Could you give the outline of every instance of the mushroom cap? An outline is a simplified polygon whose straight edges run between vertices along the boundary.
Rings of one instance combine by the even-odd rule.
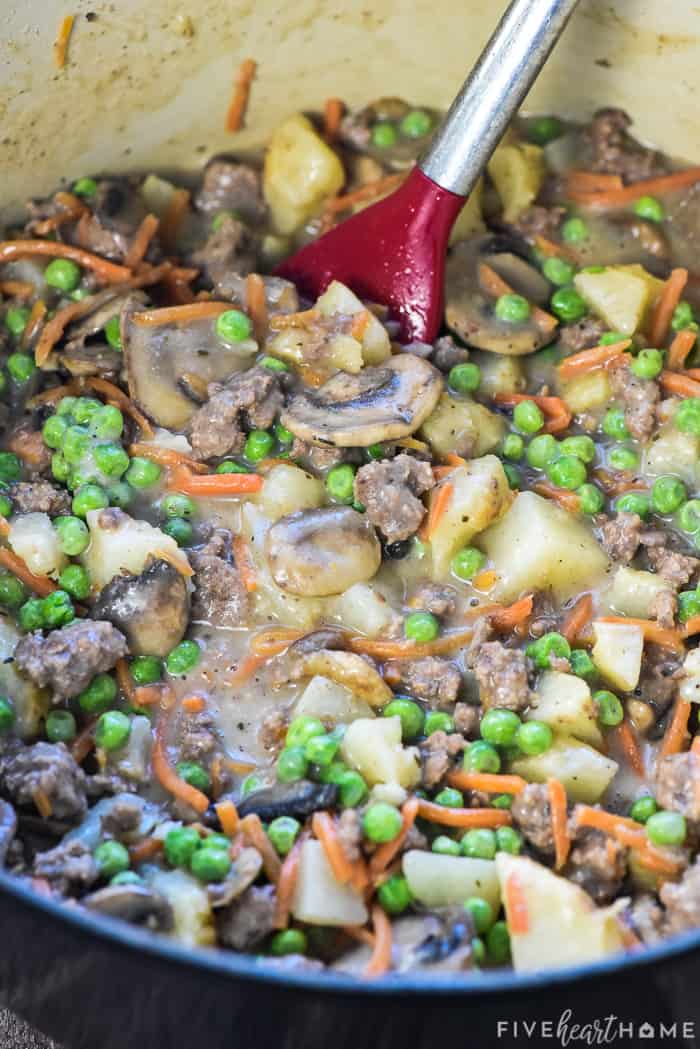
[[[338,796],[338,787],[331,783],[325,784],[304,780],[299,780],[291,783],[278,783],[255,791],[246,796],[237,806],[241,818],[250,814],[256,814],[266,822],[282,816],[291,816],[298,819],[305,819],[316,811],[331,808],[336,804]]]
[[[189,596],[186,583],[181,574],[169,563],[158,559],[151,562],[140,575],[127,574],[114,577],[102,590],[91,612],[93,618],[110,621],[126,635],[132,655],[152,655],[164,657],[182,640],[188,625],[189,609]]]
[[[82,903],[87,909],[112,918],[118,918],[136,924],[146,924],[161,931],[167,931],[173,928],[174,917],[171,905],[161,894],[144,885],[134,884],[108,885],[83,898]]]

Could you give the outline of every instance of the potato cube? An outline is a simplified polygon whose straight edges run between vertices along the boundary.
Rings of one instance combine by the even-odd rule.
[[[619,623],[608,623],[597,621],[593,623],[595,642],[591,655],[598,670],[614,687],[626,692],[636,688],[640,676],[644,642],[642,630],[638,625]]]

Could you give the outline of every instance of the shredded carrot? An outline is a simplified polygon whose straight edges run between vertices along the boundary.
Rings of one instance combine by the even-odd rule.
[[[678,267],[672,270],[654,307],[650,319],[648,340],[650,345],[654,347],[661,347],[668,334],[673,314],[679,302],[688,279],[688,269]]]
[[[700,632],[700,614],[689,618],[682,629],[682,636],[686,638],[690,637]]]
[[[44,820],[50,818],[53,812],[53,807],[50,799],[48,795],[41,787],[37,787],[32,792],[32,799],[39,813]]]
[[[255,60],[248,58],[240,64],[234,79],[233,94],[227,112],[225,122],[225,130],[231,133],[239,131],[243,125],[250,95],[251,86],[257,70],[257,64]]]
[[[601,173],[578,169],[572,169],[566,173],[566,196],[576,191],[593,192],[622,189],[624,183],[619,175]]]
[[[180,777],[171,763],[167,751],[165,736],[168,720],[168,712],[164,710],[159,717],[155,727],[151,761],[154,775],[163,788],[179,800],[188,805],[200,814],[204,813],[209,806],[209,797],[188,783]]]
[[[253,846],[257,849],[263,859],[263,869],[270,882],[277,885],[281,870],[281,862],[263,827],[259,816],[253,813],[243,818],[240,823],[240,829]]]
[[[691,745],[690,750],[693,754],[700,757],[700,734],[696,734],[693,738]]]
[[[479,283],[485,293],[495,298],[512,293],[514,289],[487,263],[481,262],[478,267]],[[556,329],[558,322],[556,318],[535,305],[530,303],[530,314],[535,324],[541,332],[550,333]]]
[[[470,772],[462,770],[455,770],[447,776],[449,785],[462,790],[472,790],[487,793],[503,793],[516,795],[523,791],[527,784],[526,780],[516,775]]]
[[[118,685],[123,695],[128,702],[133,704],[135,700],[135,687],[129,666],[124,658],[120,658],[115,665],[116,676]]]
[[[530,594],[520,599],[511,605],[493,612],[489,614],[490,620],[493,627],[497,630],[502,632],[514,629],[526,621],[529,616],[532,612],[534,597]]]
[[[588,593],[580,596],[575,603],[568,611],[566,616],[560,629],[560,633],[571,643],[575,642],[576,638],[580,635],[592,618],[593,610],[593,602],[592,595]]]
[[[130,269],[135,270],[142,262],[148,250],[150,244],[159,227],[159,220],[154,214],[147,214],[140,224],[134,235],[123,263]]]
[[[61,210],[46,219],[33,224],[32,231],[39,236],[43,237],[68,223],[82,218],[89,210],[84,202],[73,194],[63,191],[59,191],[54,196],[54,200],[59,206]]]
[[[641,849],[638,854],[639,864],[652,872],[662,875],[673,877],[677,876],[682,868],[682,861],[675,858],[652,846],[648,843],[645,848]]]
[[[382,874],[400,851],[410,830],[413,826],[418,812],[418,798],[409,798],[404,804],[401,811],[402,819],[402,826],[397,836],[390,841],[380,845],[369,860],[369,874],[375,882]]]
[[[353,338],[361,342],[373,315],[367,310],[362,310],[353,316],[350,332]]]
[[[58,69],[62,69],[66,64],[69,41],[73,30],[75,20],[75,16],[71,15],[67,15],[62,20],[60,24],[57,37],[54,46],[54,58],[55,64]]]
[[[163,841],[153,837],[149,837],[128,847],[129,856],[132,867],[136,867],[140,864],[153,859],[161,853],[164,847]]]
[[[324,107],[323,129],[325,139],[328,144],[333,144],[337,137],[345,108],[342,99],[331,97],[326,100]]]
[[[133,322],[141,326],[158,326],[184,324],[194,321],[216,317],[222,313],[232,309],[231,303],[220,301],[206,300],[208,301],[197,301],[182,305],[166,307],[138,312],[132,315]]]
[[[571,201],[595,209],[608,209],[625,207],[643,195],[659,195],[691,185],[700,180],[700,167],[694,167],[667,175],[641,180],[630,185],[594,191],[577,189],[566,194]]]
[[[693,398],[700,397],[700,382],[690,377],[683,373],[664,370],[659,377],[659,381],[664,392],[683,397],[684,398]]]
[[[363,974],[366,977],[371,978],[381,976],[391,968],[392,943],[392,927],[390,919],[380,905],[375,904],[371,910],[375,941],[372,954]]]
[[[429,542],[436,530],[440,521],[445,514],[452,498],[454,491],[454,485],[445,479],[435,488],[429,503],[428,512],[418,533],[421,540]]]
[[[679,697],[676,700],[672,715],[663,738],[658,755],[659,759],[678,753],[683,749],[688,733],[688,726],[691,710],[691,703]]]
[[[613,344],[593,347],[567,357],[558,367],[559,376],[563,381],[607,366],[631,346],[631,339],[625,339]]]
[[[505,810],[482,808],[454,808],[419,799],[418,804],[418,815],[425,820],[448,826],[468,828],[476,827],[493,828],[512,824],[511,813]]]
[[[578,804],[574,812],[574,817],[578,826],[589,827],[599,830],[613,837],[624,846],[638,851],[639,860],[642,865],[660,874],[675,875],[682,864],[671,856],[652,846],[649,842],[643,825],[629,818],[620,816],[586,805]]]
[[[395,174],[389,175],[365,184],[354,191],[330,199],[326,206],[326,210],[331,216],[351,208],[358,204],[366,202],[382,196],[394,190],[406,180],[407,173],[402,172]]]
[[[22,334],[21,345],[24,348],[28,347],[39,331],[43,320],[47,312],[47,308],[43,300],[40,299],[35,301],[31,309],[26,325]]]
[[[346,855],[339,838],[333,819],[328,813],[316,811],[312,819],[312,830],[320,842],[335,878],[341,884],[346,884],[352,879],[353,871],[351,862]]]
[[[168,699],[168,693],[161,684],[155,683],[153,684],[136,686],[133,691],[133,702],[136,707],[162,705],[167,707]]]
[[[282,863],[277,884],[276,902],[273,926],[277,930],[287,928],[289,921],[293,900],[298,878],[301,850],[303,842],[301,835],[296,841]]]
[[[638,833],[645,834],[643,824],[628,817],[624,817],[589,805],[579,804],[574,808],[574,818],[577,825],[599,830],[616,838],[619,829],[623,828]]]
[[[555,852],[555,869],[560,870],[565,864],[569,854],[571,842],[567,826],[567,798],[566,791],[562,783],[553,777],[547,780],[548,795],[550,806]]]
[[[683,369],[687,358],[694,346],[697,338],[696,333],[689,329],[685,329],[678,332],[674,337],[668,352],[666,362],[669,370],[674,371],[679,371]]]
[[[242,474],[215,474],[193,475],[185,467],[179,467],[173,470],[168,482],[168,487],[173,490],[196,497],[220,497],[244,495],[254,493],[260,490],[263,484],[263,479],[260,475],[252,473]]]
[[[24,583],[29,589],[43,597],[47,596],[58,588],[56,584],[46,576],[36,575],[30,570],[22,558],[6,548],[0,548],[0,564]]]
[[[177,243],[177,238],[188,210],[190,201],[190,191],[184,188],[174,189],[170,196],[167,206],[160,222],[159,236],[162,244],[166,251],[174,253]]]
[[[0,242],[0,263],[10,262],[20,257],[34,255],[67,258],[86,269],[92,270],[108,284],[128,280],[131,274],[127,267],[114,263],[81,248],[58,241],[35,239],[6,241]]]
[[[186,579],[193,577],[194,571],[190,565],[184,552],[180,551],[174,552],[173,550],[162,547],[154,549],[151,553],[151,556],[166,562],[170,565],[181,575]]]
[[[546,481],[533,483],[532,487],[533,491],[545,498],[556,503],[568,512],[574,514],[579,513],[580,509],[580,497],[574,492],[566,489],[562,489]]]
[[[103,378],[90,376],[85,378],[85,383],[96,392],[101,394],[106,399],[113,402],[125,414],[129,415],[147,437],[152,438],[155,434],[149,421],[126,394],[114,384]]]
[[[320,320],[321,314],[315,307],[303,311],[292,313],[275,313],[269,320],[269,326],[272,331],[280,331],[290,328],[306,326]]]
[[[207,473],[207,466],[193,459],[185,454],[174,449],[164,447],[147,442],[135,442],[129,446],[129,455],[146,458],[166,468],[175,468],[185,466],[188,470],[198,473]]]
[[[358,942],[363,943],[373,948],[375,944],[375,936],[367,929],[361,926],[343,926],[342,931],[348,936]]]
[[[262,654],[250,653],[240,662],[236,670],[226,679],[226,683],[235,687],[243,685],[254,675],[257,670],[267,662],[270,657],[268,654]]]
[[[32,283],[18,280],[6,280],[0,282],[0,293],[10,297],[14,297],[22,299],[31,298],[35,292],[35,288]]]
[[[639,627],[642,631],[645,641],[657,644],[668,649],[682,650],[682,634],[680,630],[676,629],[661,628],[655,620],[649,620],[620,616],[602,616],[598,621],[605,623],[620,624]]]
[[[426,656],[444,654],[464,647],[472,639],[473,629],[462,631],[457,631],[450,634],[445,634],[433,641],[420,644],[412,642],[372,640],[360,635],[351,636],[347,640],[348,647],[351,651],[371,656],[380,660],[400,659],[404,658],[417,659]]]
[[[9,523],[5,517],[0,516],[0,536],[4,538],[8,538],[11,531],[11,527]]]
[[[236,806],[232,800],[228,799],[220,802],[214,807],[221,826],[223,833],[232,838],[239,829],[240,820]]]
[[[206,707],[206,701],[202,696],[194,694],[195,695],[189,695],[183,698],[181,704],[183,710],[189,714],[194,714],[202,712]]]
[[[244,586],[247,592],[252,593],[257,589],[258,582],[256,570],[245,537],[236,534],[232,539],[231,545],[235,563]]]
[[[507,877],[504,888],[505,904],[509,930],[512,935],[525,935],[529,929],[529,910],[526,896],[518,874],[514,872]]]
[[[35,408],[40,406],[57,402],[65,397],[72,396],[80,393],[81,388],[78,383],[73,381],[66,384],[55,386],[43,391],[31,398],[27,403],[29,408]]]
[[[548,257],[561,257],[569,260],[573,262],[578,262],[578,256],[576,252],[567,245],[561,244],[548,239],[541,235],[534,235],[534,241],[535,247],[544,255]]]
[[[498,580],[498,575],[494,570],[490,569],[481,572],[474,576],[471,581],[472,585],[477,591],[485,593],[491,590]]]
[[[94,744],[94,732],[97,721],[97,716],[91,717],[73,741],[70,747],[71,755],[78,764],[82,763],[93,748]]]
[[[561,398],[547,395],[533,395],[509,393],[495,394],[494,401],[506,407],[513,407],[517,404],[526,401],[532,401],[539,407],[548,420],[545,425],[544,432],[549,433],[556,433],[566,429],[569,425],[573,416],[565,401]]]
[[[644,761],[637,735],[629,720],[626,716],[619,726],[613,730],[614,737],[627,762],[628,766],[640,777],[644,777],[646,773]]]
[[[246,278],[246,303],[248,312],[250,316],[256,340],[261,344],[264,342],[267,333],[268,323],[268,313],[264,280],[258,273],[250,273]]]
[[[256,655],[262,655],[266,658],[276,655],[288,648],[293,642],[304,636],[304,632],[296,629],[283,627],[273,627],[262,631],[254,636],[250,643],[250,652]]]

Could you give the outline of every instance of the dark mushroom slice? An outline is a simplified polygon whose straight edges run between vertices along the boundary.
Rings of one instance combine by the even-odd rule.
[[[537,270],[511,250],[501,250],[508,245],[507,239],[488,235],[469,239],[459,243],[449,256],[446,269],[445,291],[446,295],[446,322],[449,328],[470,346],[507,355],[517,356],[532,353],[553,339],[556,333],[542,331],[531,317],[521,325],[501,321],[494,313],[494,300],[482,292],[479,281],[479,265],[484,262],[497,272],[516,292],[535,304],[544,303],[550,292],[549,284]]]
[[[132,655],[151,655],[164,657],[180,642],[187,628],[189,613],[189,597],[186,583],[181,574],[170,564],[162,560],[154,560],[139,576],[128,574],[116,577],[102,589],[91,611],[92,618],[110,621],[126,635]]]
[[[409,436],[417,430],[434,409],[444,386],[443,376],[431,363],[411,353],[403,353],[395,356],[381,366],[364,368],[357,374],[339,372],[317,389],[300,392],[291,401],[281,417],[282,424],[298,437],[314,445],[332,445],[338,447],[364,447]]]
[[[413,165],[420,153],[424,150],[441,118],[439,111],[423,106],[415,107],[402,99],[394,97],[385,97],[372,102],[360,110],[346,115],[341,123],[340,138],[345,145],[375,159],[385,166],[398,170],[403,170]],[[425,133],[416,136],[403,134],[400,122],[413,110],[418,109],[428,117]],[[373,135],[375,126],[391,124],[395,132],[395,138],[384,145],[378,144]]]
[[[142,325],[133,318],[142,308],[137,300],[130,298],[121,310],[121,337],[130,395],[143,411],[157,424],[169,429],[182,430],[199,406],[187,395],[179,382],[183,376],[195,376],[204,384],[222,380],[248,367],[257,345],[251,340],[246,340],[233,346],[225,344],[216,334],[214,317],[177,325]]]
[[[297,596],[318,597],[342,593],[356,582],[366,582],[376,574],[381,564],[381,547],[374,528],[365,516],[346,506],[333,506],[324,508],[301,511],[283,517],[268,530],[265,540],[266,557],[274,581],[282,589]]]
[[[392,951],[395,971],[402,972],[419,969],[430,972],[431,976],[449,975],[471,968],[473,964],[471,941],[475,934],[469,913],[462,908],[447,908],[426,914],[405,915],[392,922]],[[363,944],[344,952],[330,967],[336,971],[360,974],[364,969],[369,959],[371,949]]]
[[[315,812],[331,808],[338,802],[338,787],[334,784],[320,784],[305,780],[301,780],[291,783],[280,783],[252,792],[236,805],[241,817],[251,814],[256,814],[266,822],[282,816],[290,816],[303,820]]]
[[[161,894],[146,886],[133,883],[120,885],[111,885],[90,894],[82,899],[82,904],[90,911],[112,918],[117,918],[134,924],[145,925],[157,931],[166,932],[173,928],[174,917],[171,905]]]
[[[59,353],[57,360],[61,367],[77,378],[92,376],[114,377],[120,374],[123,364],[123,358],[120,352],[111,348],[107,343],[99,342],[92,342],[86,345]]]
[[[208,888],[209,902],[214,910],[228,905],[245,891],[257,878],[262,868],[262,857],[256,848],[244,848],[237,856],[226,879],[219,883],[209,883]]]

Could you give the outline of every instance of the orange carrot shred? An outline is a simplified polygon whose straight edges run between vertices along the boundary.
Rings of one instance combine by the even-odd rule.
[[[644,761],[637,735],[628,718],[624,718],[620,725],[611,731],[630,768],[640,777],[644,777],[646,772]]]
[[[695,756],[700,756],[700,734],[696,734],[693,738],[691,745],[690,750]]]
[[[83,762],[94,746],[94,732],[97,721],[97,716],[91,717],[73,741],[70,747],[71,754],[75,761],[79,764]]]
[[[346,884],[352,879],[353,873],[352,865],[343,848],[333,819],[327,812],[319,812],[314,813],[312,820],[312,830],[320,842],[335,878],[341,884]]]
[[[688,376],[684,373],[664,370],[658,378],[664,392],[683,397],[684,398],[691,398],[700,397],[700,382]]]
[[[620,175],[607,174],[578,169],[572,169],[566,173],[566,191],[567,197],[572,192],[580,191],[587,192],[598,192],[608,190],[616,190],[624,188]]]
[[[236,687],[243,685],[253,677],[257,670],[267,662],[270,657],[268,654],[249,653],[245,658],[241,660],[237,668],[226,680],[227,684]]]
[[[691,710],[691,702],[678,697],[676,700],[672,715],[662,741],[658,756],[659,760],[667,756],[679,753],[683,749],[688,733],[688,726]]]
[[[461,790],[472,790],[487,793],[502,793],[515,795],[521,793],[527,784],[526,780],[519,776],[515,775],[488,773],[469,772],[462,770],[455,770],[447,775],[448,784]]]
[[[185,467],[179,467],[173,470],[168,482],[168,487],[173,490],[196,497],[236,496],[254,493],[260,490],[263,484],[263,479],[260,475],[252,473],[244,474],[215,474],[193,475]]]
[[[534,597],[530,594],[520,599],[511,605],[491,613],[489,615],[492,626],[497,630],[502,631],[512,630],[524,622],[532,612]]]
[[[39,332],[43,319],[48,311],[42,299],[35,301],[31,309],[26,325],[22,334],[21,345],[24,348],[28,347],[33,339]]]
[[[255,634],[250,643],[250,649],[251,653],[269,658],[282,652],[291,644],[304,635],[304,631],[283,627],[273,627]]]
[[[301,835],[296,841],[284,860],[281,867],[277,885],[276,905],[273,923],[274,928],[279,930],[287,928],[298,877],[303,839]]]
[[[535,247],[544,255],[548,257],[560,257],[574,262],[578,262],[578,256],[576,252],[567,245],[561,244],[548,239],[541,235],[534,235],[534,241]]]
[[[258,273],[250,273],[246,279],[246,302],[256,340],[261,344],[264,342],[267,333],[268,323],[268,315],[265,286],[263,278]]]
[[[688,279],[688,269],[678,267],[672,270],[652,311],[650,320],[648,341],[651,346],[661,347],[668,334],[673,314],[679,302]]]
[[[127,267],[114,263],[81,248],[61,242],[40,239],[0,241],[0,263],[10,262],[22,256],[30,256],[34,255],[67,258],[84,268],[92,270],[107,283],[112,283],[129,280],[131,273]]]
[[[480,572],[472,578],[471,582],[474,589],[480,592],[485,593],[491,590],[495,585],[498,579],[497,573],[494,570],[490,569]]]
[[[156,724],[152,752],[152,766],[154,775],[163,788],[181,801],[193,808],[197,813],[202,814],[209,806],[209,797],[181,778],[171,763],[167,751],[165,739],[165,732],[169,718],[167,712],[162,712]]]
[[[115,665],[116,676],[119,687],[123,695],[128,702],[133,704],[135,701],[135,687],[128,663],[124,658],[120,658]]]
[[[620,624],[639,627],[642,631],[645,641],[657,644],[663,647],[678,650],[682,650],[682,635],[680,630],[660,627],[655,620],[648,620],[630,617],[609,615],[601,617],[598,621],[605,623]]]
[[[558,367],[559,378],[565,380],[608,366],[612,360],[620,356],[631,344],[631,339],[625,339],[616,343],[590,348],[565,358]]]
[[[232,800],[228,799],[217,804],[215,808],[223,833],[232,838],[239,829],[240,821],[239,815],[236,806]]]
[[[174,252],[178,235],[189,207],[190,199],[190,191],[183,188],[173,190],[164,213],[161,219],[159,235],[163,247],[169,252]]]
[[[321,314],[315,307],[307,310],[291,313],[277,313],[272,316],[269,321],[269,326],[272,331],[280,331],[289,328],[306,326],[320,320]]]
[[[425,520],[419,531],[420,538],[424,541],[429,541],[434,534],[451,501],[454,491],[454,485],[445,479],[434,490]]]
[[[418,800],[410,797],[404,804],[401,811],[402,819],[402,825],[398,834],[394,839],[379,846],[371,857],[369,863],[369,874],[375,881],[386,869],[401,849],[411,828],[414,824],[418,811]]]
[[[372,315],[368,310],[362,310],[353,316],[351,327],[351,336],[361,342],[370,322]]]
[[[700,632],[700,615],[689,617],[682,630],[682,636],[686,638],[690,637]]]
[[[258,582],[255,567],[248,546],[244,537],[240,535],[232,537],[231,545],[235,563],[246,591],[250,593],[257,589]]]
[[[138,707],[145,706],[151,706],[167,704],[167,692],[165,692],[162,685],[155,683],[153,684],[136,686],[133,691],[133,704]]]
[[[408,658],[416,659],[431,655],[439,655],[454,651],[464,647],[471,640],[473,633],[472,629],[445,634],[433,641],[420,644],[412,642],[372,640],[360,635],[348,637],[347,643],[350,650],[362,654],[368,655],[381,660]]]
[[[175,468],[183,466],[196,473],[207,473],[206,465],[174,449],[164,447],[148,442],[134,442],[129,446],[129,455],[146,458],[166,468]]]
[[[206,700],[201,695],[188,695],[182,699],[181,706],[184,711],[190,714],[200,713],[206,708]]]
[[[659,195],[691,185],[700,180],[700,167],[694,167],[653,178],[641,180],[630,185],[594,191],[575,189],[567,193],[568,199],[576,203],[595,209],[601,210],[625,207],[644,195]]]
[[[375,904],[371,910],[375,941],[370,959],[363,973],[365,977],[371,978],[380,976],[387,972],[391,965],[392,943],[392,927],[390,919],[380,905]]]
[[[499,404],[512,407],[519,403],[526,401],[532,401],[540,408],[547,420],[543,432],[554,434],[560,432],[568,427],[571,422],[573,415],[563,399],[559,397],[544,395],[534,395],[506,393],[494,395],[494,401]]]
[[[141,326],[157,326],[187,324],[194,321],[216,317],[222,313],[232,309],[231,303],[220,301],[206,300],[185,304],[141,311],[132,315],[133,322]]]
[[[57,589],[57,585],[48,577],[34,574],[28,567],[22,558],[6,548],[0,548],[0,564],[24,583],[29,589],[43,597],[47,596]]]
[[[241,64],[235,76],[233,93],[226,116],[225,129],[229,132],[234,133],[242,128],[249,99],[252,82],[256,74],[257,64],[255,60],[247,57]]]
[[[164,845],[162,840],[153,837],[149,837],[128,847],[129,856],[132,867],[136,867],[140,864],[153,859],[163,851]]]
[[[567,826],[567,798],[566,791],[562,783],[554,778],[548,778],[547,783],[555,850],[555,869],[560,870],[565,864],[569,854],[571,842]]]
[[[512,818],[510,812],[498,809],[478,808],[452,808],[421,799],[418,800],[418,815],[425,820],[448,826],[472,828],[477,827],[495,828],[512,824]]]
[[[341,99],[332,97],[327,99],[324,106],[324,114],[323,127],[325,140],[329,144],[333,144],[337,137],[344,112],[344,104]]]
[[[62,69],[66,64],[68,48],[75,21],[75,16],[71,15],[67,15],[62,20],[60,24],[57,37],[54,46],[54,58],[55,64],[58,69]]]
[[[546,481],[533,483],[532,488],[536,493],[549,500],[555,502],[569,513],[579,513],[580,509],[580,499],[576,492],[559,488]]]
[[[124,261],[125,265],[131,269],[136,269],[144,259],[152,239],[159,227],[159,220],[154,214],[147,214],[140,224],[133,237]]]
[[[517,873],[513,872],[507,878],[505,884],[505,904],[509,930],[512,935],[525,935],[529,929],[529,911],[527,901],[523,887]]]
[[[367,929],[361,926],[343,926],[342,931],[348,936],[358,942],[363,943],[373,948],[375,944],[375,936]]]
[[[683,369],[687,358],[694,346],[697,338],[696,333],[688,328],[680,331],[675,335],[668,351],[666,364],[669,370],[674,371],[679,371]]]
[[[11,531],[11,527],[8,521],[4,516],[0,516],[0,535],[4,538],[9,537]]]
[[[0,293],[9,297],[14,297],[22,299],[30,298],[34,295],[35,289],[34,285],[30,281],[10,280],[0,281]]]
[[[481,262],[478,268],[479,282],[484,292],[495,298],[514,292],[512,288],[489,264]],[[558,323],[556,318],[535,305],[530,304],[530,314],[536,326],[543,332],[550,333],[556,328]]]
[[[580,596],[575,603],[569,610],[559,631],[571,645],[591,620],[593,612],[593,602],[592,595],[588,593]]]
[[[259,816],[253,813],[243,818],[240,823],[240,829],[255,848],[260,852],[263,862],[263,868],[267,877],[273,884],[277,885],[281,870],[281,862],[263,827]]]

